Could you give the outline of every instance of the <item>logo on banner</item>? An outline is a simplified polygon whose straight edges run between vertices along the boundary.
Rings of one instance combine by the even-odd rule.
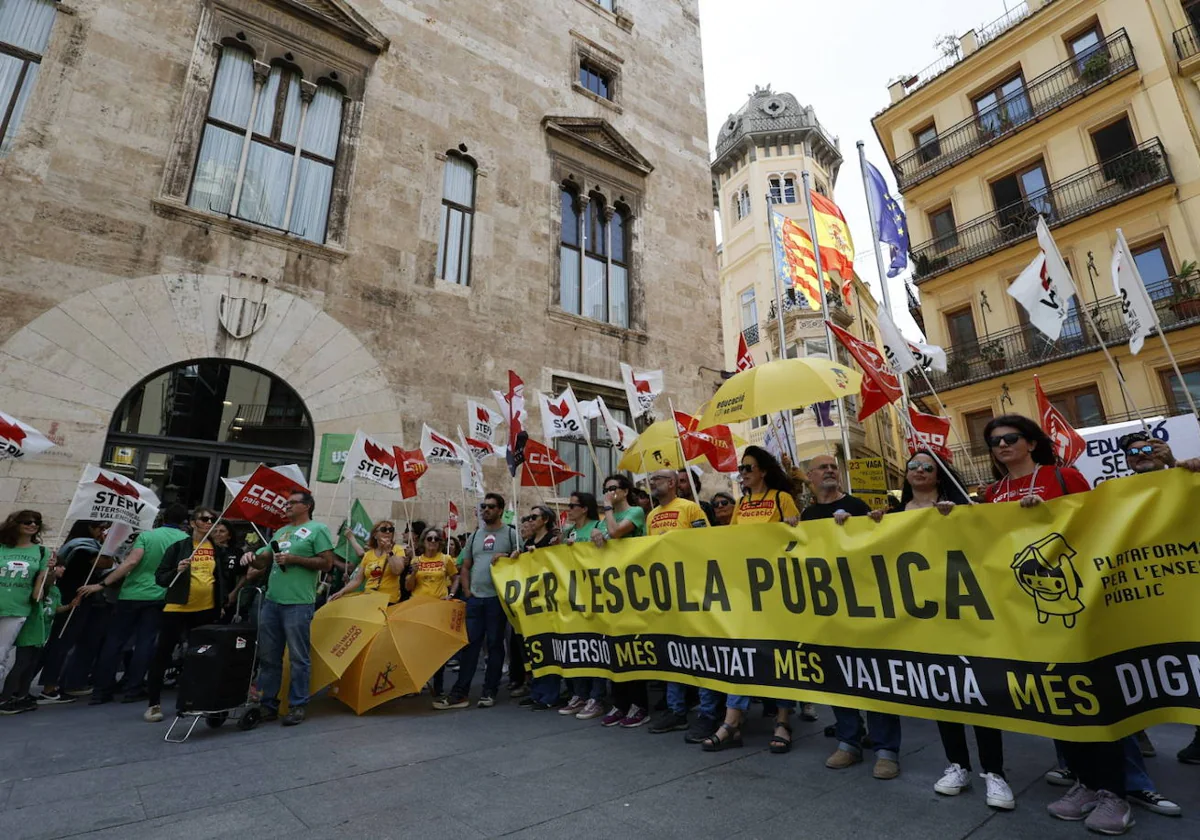
[[[140,495],[137,490],[132,484],[125,482],[114,476],[110,478],[107,474],[101,473],[97,478],[95,482],[97,485],[108,488],[118,495],[139,499]]]
[[[431,431],[429,437],[434,445],[430,448],[429,455],[433,459],[441,458],[453,460],[458,459],[454,445],[439,435]]]
[[[17,424],[8,422],[4,418],[0,417],[0,440],[9,442],[6,448],[12,455],[17,456],[21,454],[22,450],[21,445],[26,437],[26,432]]]
[[[559,403],[548,401],[547,407],[551,415],[555,426],[552,437],[558,437],[567,434],[580,435],[582,431],[577,421],[571,417],[572,413],[568,400],[564,400]]]
[[[1077,553],[1060,533],[1052,533],[1026,547],[1016,555],[1011,565],[1020,588],[1034,600],[1038,624],[1046,624],[1052,616],[1060,618],[1067,629],[1076,625],[1076,616],[1086,608],[1080,599],[1081,580],[1072,563],[1072,559]]]
[[[355,472],[391,483],[398,479],[398,474],[395,454],[393,450],[377,446],[368,438],[363,441],[364,458],[360,460]]]

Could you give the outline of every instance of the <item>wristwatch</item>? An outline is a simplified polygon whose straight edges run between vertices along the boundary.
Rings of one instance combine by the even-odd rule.
[[[613,507],[610,505],[606,505],[601,507],[601,510],[608,512],[613,510]]]

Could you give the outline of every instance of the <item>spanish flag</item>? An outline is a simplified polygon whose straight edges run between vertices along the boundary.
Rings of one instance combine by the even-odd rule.
[[[850,292],[854,275],[854,246],[848,226],[840,208],[829,199],[814,190],[810,190],[812,205],[816,228],[816,238],[819,245],[823,271],[837,271],[842,279],[841,290],[844,303],[848,308],[851,304]]]
[[[772,242],[775,252],[775,261],[782,285],[795,290],[803,297],[810,309],[820,311],[822,307],[818,289],[815,260],[811,235],[791,219],[771,209]],[[828,274],[825,286],[829,289]]]

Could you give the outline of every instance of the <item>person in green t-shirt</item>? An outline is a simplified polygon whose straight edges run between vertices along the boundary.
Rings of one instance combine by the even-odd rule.
[[[155,650],[166,590],[155,582],[155,573],[167,549],[175,543],[187,538],[188,509],[183,504],[171,503],[163,510],[163,526],[139,534],[125,558],[101,582],[81,587],[78,591],[87,597],[108,587],[121,586],[117,602],[108,625],[104,644],[93,672],[93,689],[89,705],[98,705],[111,702],[117,688],[116,677],[127,641],[133,638],[133,652],[123,679],[123,703],[145,701],[148,697],[145,685],[146,675]]]
[[[43,526],[41,514],[32,510],[20,510],[9,514],[0,527],[0,685],[4,681],[15,657],[15,641],[23,625],[33,612],[35,603],[42,593],[47,570],[54,562],[46,548],[37,543]]]
[[[34,678],[42,663],[44,648],[50,637],[52,625],[57,613],[69,610],[72,605],[62,605],[60,592],[57,582],[65,570],[65,566],[51,565],[42,600],[34,608],[22,626],[15,640],[15,655],[13,667],[7,676],[0,691],[0,715],[10,715],[37,709],[37,699],[30,695],[30,689]]]
[[[282,663],[285,644],[290,664],[289,712],[281,721],[286,726],[300,724],[305,718],[310,675],[310,629],[320,574],[332,568],[334,542],[327,526],[311,519],[315,504],[308,491],[297,490],[289,494],[288,504],[289,523],[275,532],[268,546],[243,556],[243,562],[253,562],[257,568],[270,570],[265,598],[259,617],[259,686],[265,721],[278,719],[278,696],[282,683]]]
[[[601,528],[597,500],[593,494],[584,492],[571,493],[567,509],[568,523],[563,530],[561,542],[568,545],[589,541]],[[563,715],[572,715],[581,720],[588,720],[600,717],[605,713],[601,703],[606,691],[606,680],[601,678],[583,677],[568,680],[573,694],[569,702],[558,711]]]

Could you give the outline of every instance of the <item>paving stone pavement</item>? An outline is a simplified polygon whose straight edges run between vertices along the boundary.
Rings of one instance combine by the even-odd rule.
[[[401,700],[357,718],[334,699],[314,700],[306,724],[286,729],[272,723],[244,733],[229,725],[213,731],[201,724],[185,745],[163,743],[167,724],[145,724],[140,705],[42,707],[38,712],[0,719],[0,837],[4,840],[79,837],[121,840],[191,840],[195,838],[406,838],[467,840],[478,837],[551,838],[782,838],[936,840],[940,838],[1078,840],[1090,836],[1082,824],[1057,821],[1045,814],[1045,806],[1064,791],[1041,780],[1055,759],[1051,742],[1030,736],[1006,735],[1006,765],[1019,807],[1000,814],[984,806],[982,783],[957,798],[940,797],[931,790],[945,763],[933,722],[904,719],[901,778],[884,783],[870,778],[870,761],[844,771],[827,771],[822,762],[835,745],[822,731],[833,715],[823,707],[819,723],[797,722],[793,751],[783,756],[768,754],[769,721],[754,718],[746,732],[746,747],[711,754],[683,743],[681,733],[611,730],[549,712],[528,712],[502,697],[496,708],[437,713],[423,697]],[[1160,754],[1147,763],[1160,790],[1184,806],[1182,819],[1137,811],[1132,837],[1157,840],[1200,839],[1200,766],[1181,765],[1174,754],[1191,739],[1192,727],[1166,724],[1150,731]]]

